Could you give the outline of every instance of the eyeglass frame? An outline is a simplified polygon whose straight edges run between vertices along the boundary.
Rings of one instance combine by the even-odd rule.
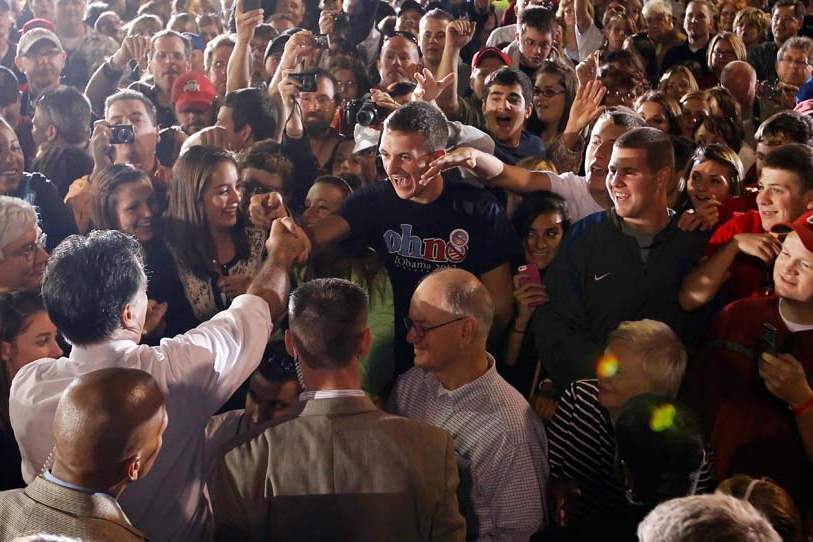
[[[13,258],[23,258],[28,263],[33,262],[38,248],[45,250],[45,248],[47,241],[47,233],[40,231],[34,241],[25,245],[13,254],[7,254],[0,248],[0,262]]]
[[[413,320],[408,317],[403,317],[403,322],[406,327],[407,333],[414,329],[417,337],[420,339],[424,338],[428,332],[444,327],[451,324],[468,318],[468,316],[461,316],[449,321],[436,325],[428,327],[421,326],[415,323]]]

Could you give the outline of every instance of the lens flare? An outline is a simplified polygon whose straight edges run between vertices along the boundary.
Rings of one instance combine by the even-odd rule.
[[[673,428],[676,411],[675,406],[669,403],[656,407],[653,411],[650,421],[650,428],[655,432],[660,432]]]
[[[612,378],[618,371],[618,360],[613,354],[605,353],[600,359],[597,365],[597,374],[598,378]]]

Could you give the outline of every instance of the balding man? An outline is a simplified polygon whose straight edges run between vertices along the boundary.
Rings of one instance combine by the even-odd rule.
[[[162,437],[168,421],[163,394],[155,380],[146,372],[134,369],[110,368],[88,373],[73,380],[59,401],[53,423],[54,448],[51,455],[51,464],[26,488],[0,493],[0,539],[9,540],[17,536],[31,533],[70,536],[86,540],[115,540],[119,542],[147,540],[143,534],[132,526],[117,502],[119,496],[129,484],[142,478],[149,473],[162,445]]]
[[[755,129],[753,114],[758,82],[756,71],[749,63],[742,61],[731,61],[723,70],[720,77],[720,84],[729,91],[741,106],[743,125],[747,142],[753,146],[753,138]]]
[[[545,432],[541,422],[522,396],[497,373],[494,358],[486,351],[486,342],[494,313],[494,306],[488,291],[474,275],[461,269],[443,269],[427,276],[416,289],[410,304],[407,340],[414,346],[416,366],[398,378],[393,395],[393,409],[396,413],[446,429],[454,438],[461,476],[460,506],[466,517],[467,540],[526,540],[543,525],[545,516],[544,489],[548,473]]]
[[[219,540],[351,540],[358,542],[389,540],[408,541],[463,541],[465,529],[456,494],[458,483],[452,439],[445,431],[379,411],[361,389],[360,360],[365,358],[372,340],[367,322],[368,295],[359,287],[342,279],[317,279],[304,284],[291,295],[288,314],[290,325],[285,337],[286,348],[297,363],[297,372],[306,391],[299,398],[305,404],[300,415],[244,438],[221,461],[210,486]]]

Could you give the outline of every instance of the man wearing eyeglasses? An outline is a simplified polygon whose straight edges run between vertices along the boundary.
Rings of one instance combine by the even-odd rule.
[[[60,85],[60,77],[65,66],[66,54],[58,37],[52,31],[42,28],[34,28],[23,34],[17,47],[17,55],[15,61],[16,67],[26,75],[27,83],[24,87],[21,102],[21,115],[33,118],[34,110],[34,105],[39,97],[44,91],[54,89]]]
[[[768,118],[781,110],[791,110],[795,107],[797,94],[800,88],[813,74],[813,42],[810,38],[797,36],[788,39],[782,45],[777,53],[775,67],[777,76],[776,81],[772,84],[765,82],[758,87],[759,102],[759,110],[762,118]]]
[[[759,81],[775,81],[777,77],[775,62],[779,48],[789,39],[798,34],[803,22],[806,11],[805,5],[799,0],[780,0],[774,4],[771,13],[771,32],[774,40],[760,43],[748,51],[748,62],[755,67]]]
[[[545,432],[541,422],[522,396],[497,373],[494,360],[485,347],[494,313],[494,306],[488,291],[474,275],[459,269],[444,269],[431,273],[418,286],[410,302],[407,339],[415,351],[415,367],[400,377],[391,397],[391,407],[395,413],[448,430],[454,438],[461,478],[461,510],[466,518],[468,540],[526,540],[544,525],[544,490],[548,476]]]

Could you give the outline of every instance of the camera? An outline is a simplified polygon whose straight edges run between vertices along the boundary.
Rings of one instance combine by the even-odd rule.
[[[110,128],[111,133],[110,140],[110,144],[133,144],[135,137],[133,126],[129,124],[119,124],[117,125],[111,125]]]
[[[330,46],[330,40],[328,34],[314,34],[313,38],[314,40],[314,47],[318,49],[328,49]]]
[[[341,130],[339,131],[344,135],[352,135],[356,124],[366,127],[383,122],[391,111],[376,105],[370,98],[353,99],[347,103],[342,114]]]
[[[317,75],[313,72],[303,72],[299,73],[295,73],[289,74],[301,92],[315,92],[317,88]]]

